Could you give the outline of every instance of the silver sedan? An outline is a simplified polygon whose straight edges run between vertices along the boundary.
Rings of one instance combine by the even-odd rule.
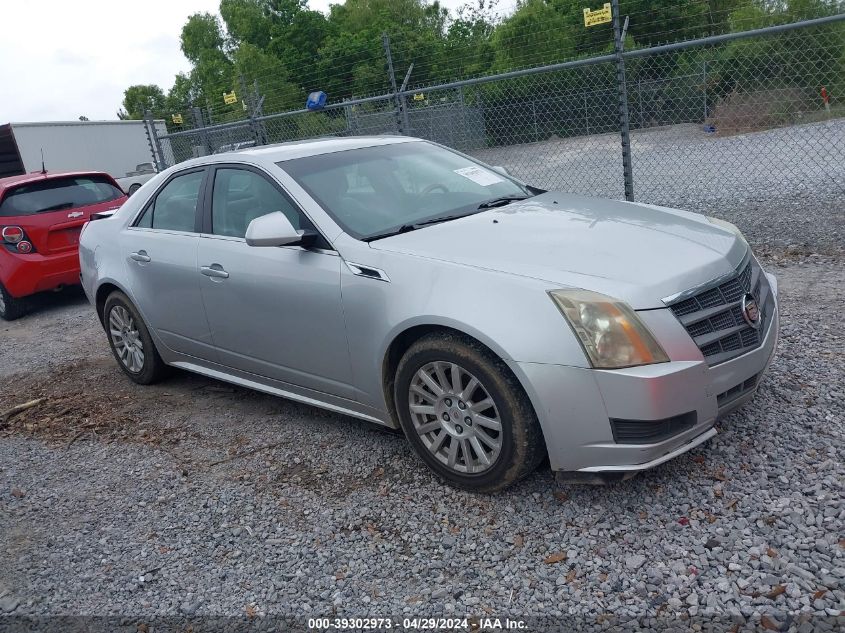
[[[136,383],[149,385],[176,367],[403,430],[421,459],[449,484],[476,491],[497,491],[533,471],[544,459],[568,481],[619,478],[657,465],[713,437],[717,418],[752,398],[776,346],[778,328],[776,279],[763,271],[737,228],[718,219],[650,205],[596,199],[536,188],[469,157],[430,142],[404,137],[368,137],[297,142],[193,159],[158,174],[112,216],[92,220],[82,233],[80,251],[83,287],[101,320],[118,365]]]

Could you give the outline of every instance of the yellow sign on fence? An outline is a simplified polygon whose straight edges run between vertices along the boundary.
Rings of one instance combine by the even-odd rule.
[[[583,8],[585,27],[588,27],[609,22],[612,20],[611,3],[604,3],[603,7],[595,10],[591,10],[588,8]]]
[[[183,122],[183,118],[181,114],[172,114],[172,122],[175,124],[182,124]]]
[[[228,105],[232,104],[237,103],[238,99],[234,90],[229,93],[223,93],[223,97],[224,103]]]
[[[413,100],[416,101],[421,101],[425,99],[425,97],[424,93],[415,93],[413,96]]]

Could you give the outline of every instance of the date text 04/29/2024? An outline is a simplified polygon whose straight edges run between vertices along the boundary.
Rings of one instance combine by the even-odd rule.
[[[526,629],[526,622],[517,619],[489,617],[481,618],[446,618],[408,617],[400,619],[373,617],[335,618],[310,618],[307,623],[309,629],[326,631],[331,630],[371,630],[375,631],[386,630],[438,630],[471,632],[505,630],[521,630]]]

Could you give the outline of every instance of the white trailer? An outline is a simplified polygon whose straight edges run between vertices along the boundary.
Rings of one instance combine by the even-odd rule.
[[[145,129],[145,122],[139,120],[113,121],[86,121],[11,123],[0,126],[0,177],[38,171],[42,169],[42,149],[46,170],[51,171],[91,170],[104,171],[116,178],[123,177],[141,163],[155,161]],[[156,120],[154,124],[158,134],[166,134],[164,120]]]

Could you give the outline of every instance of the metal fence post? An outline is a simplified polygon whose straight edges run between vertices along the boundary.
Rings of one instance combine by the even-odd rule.
[[[206,128],[201,109],[198,107],[192,107],[191,109],[194,120],[196,130],[199,131],[201,142],[202,142],[204,151],[208,154],[214,153],[210,144],[208,132]]]
[[[394,99],[395,106],[396,128],[401,135],[406,133],[403,128],[402,105],[396,81],[393,64],[389,37],[386,32],[382,34],[382,41],[387,61],[389,79]]]
[[[399,90],[399,104],[401,117],[402,131],[405,135],[411,135],[411,128],[408,110],[407,98],[405,92],[409,82],[415,64],[411,63],[408,69]]]
[[[468,136],[467,131],[468,129],[466,115],[466,106],[463,85],[459,89],[459,99],[461,118],[461,130],[462,142],[459,147],[464,148],[467,144],[467,138]]]
[[[624,43],[622,29],[620,24],[619,5],[619,0],[611,0],[612,19],[614,38],[614,47],[616,58],[619,113],[619,125],[621,137],[624,187],[626,201],[634,201],[634,189],[630,134],[629,116],[625,70],[625,61],[623,55]]]
[[[144,113],[144,126],[151,152],[157,171],[162,171],[166,166],[164,160],[164,156],[156,128],[154,119],[151,112],[147,109]]]
[[[248,114],[250,126],[256,145],[262,145],[260,137],[260,133],[256,119],[255,110],[255,105],[252,94],[248,93],[245,80],[241,72],[238,77],[240,86],[242,100],[246,106]]]
[[[706,123],[707,118],[708,114],[707,95],[707,59],[702,60],[702,78],[703,100],[703,123]]]
[[[270,141],[265,124],[261,117],[263,117],[263,107],[265,99],[265,96],[260,94],[257,78],[255,79],[253,85],[254,90],[253,95],[253,103],[254,105],[253,112],[257,122],[259,137],[259,144],[264,145],[269,144]]]
[[[357,134],[356,129],[356,122],[353,116],[352,106],[344,105],[344,112],[347,126],[347,132],[353,135]],[[349,100],[347,97],[342,100],[345,102]]]

